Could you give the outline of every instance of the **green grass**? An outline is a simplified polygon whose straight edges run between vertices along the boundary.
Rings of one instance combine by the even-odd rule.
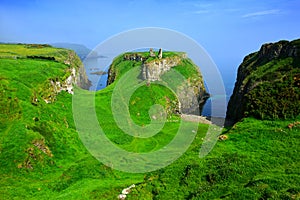
[[[117,199],[117,195],[125,188],[133,184],[137,185],[127,197],[127,199],[278,199],[300,199],[300,159],[299,155],[300,147],[300,129],[299,125],[289,129],[289,124],[300,120],[299,116],[293,119],[280,121],[261,121],[256,119],[248,118],[232,127],[224,130],[224,134],[228,135],[228,139],[224,141],[218,141],[212,152],[204,158],[199,159],[199,151],[209,125],[199,124],[196,136],[186,153],[169,166],[153,172],[132,174],[116,170],[104,165],[92,156],[83,145],[76,130],[72,112],[72,95],[62,92],[57,95],[54,102],[47,104],[41,99],[48,86],[49,79],[62,78],[70,66],[61,61],[53,61],[41,59],[16,59],[3,56],[0,60],[0,109],[0,199]],[[95,100],[98,120],[107,137],[118,146],[132,152],[152,152],[162,148],[172,140],[178,130],[180,118],[175,115],[169,114],[167,122],[161,131],[152,138],[137,138],[126,134],[118,127],[112,115],[111,98],[116,82],[96,93]],[[143,86],[134,92],[130,99],[129,104],[130,113],[133,121],[141,125],[150,123],[148,112],[149,108],[155,103],[161,103],[166,107],[176,105],[174,94],[161,85],[153,83],[148,86]],[[45,47],[39,49],[33,48],[33,52],[17,45],[0,45],[1,55],[13,54],[24,55],[49,55],[43,51],[51,49],[50,54],[60,54],[61,49]],[[120,62],[117,69],[120,76],[131,68],[131,63]],[[178,66],[176,69],[185,76],[193,76],[193,73]],[[39,99],[38,104],[31,104],[33,95]],[[91,104],[87,101],[82,103],[83,108],[90,108]],[[87,91],[82,91],[86,96],[95,94]]]
[[[25,58],[29,56],[42,56],[49,57],[53,56],[58,60],[65,58],[68,52],[64,49],[62,49],[54,48],[48,45],[43,45],[17,44],[1,44],[0,55],[1,58]]]
[[[237,124],[225,134],[230,138],[226,140],[218,142],[212,152],[205,159],[200,159],[197,155],[201,141],[201,134],[197,136],[189,151],[174,163],[166,168],[147,175],[146,182],[142,185],[138,187],[134,194],[130,195],[131,199],[218,199],[222,198],[229,199],[300,199],[300,172],[298,168],[300,163],[299,148],[300,126],[291,130],[286,125],[295,121],[261,121],[249,118]]]

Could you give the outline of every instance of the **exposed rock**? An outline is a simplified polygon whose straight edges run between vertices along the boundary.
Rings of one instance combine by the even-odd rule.
[[[89,89],[90,85],[91,87],[91,83],[88,79],[88,75],[87,77],[85,69],[79,57],[72,51],[70,51],[67,57],[65,61],[64,59],[64,64],[69,65],[71,69],[70,70],[71,74],[68,78],[67,83],[65,83],[69,85],[70,83],[78,85],[80,88],[85,89]]]
[[[186,59],[185,62],[190,62],[190,64],[197,69],[197,73],[194,78],[189,78],[185,81],[177,88],[176,93],[178,96],[179,104],[173,112],[175,113],[179,113],[194,114],[199,115],[200,111],[199,108],[199,104],[201,107],[209,96],[206,92],[201,74],[198,68],[192,62],[188,60],[186,53],[180,53],[163,58],[159,59],[150,57],[150,59],[144,57],[139,53],[127,53],[123,55],[123,60],[128,61],[133,61],[132,66],[141,65],[141,74],[140,78],[143,80],[147,80],[148,83],[161,80],[163,74],[167,73],[171,68],[177,66],[181,65],[183,60]],[[114,82],[117,77],[115,66],[119,64],[113,63],[109,69],[108,74],[108,79],[107,83],[108,85]],[[160,49],[160,55],[162,52]]]
[[[125,200],[127,196],[131,191],[131,189],[135,187],[135,184],[132,184],[132,185],[122,190],[122,193],[118,195],[118,199],[121,200]]]
[[[110,85],[111,84],[116,80],[116,71],[112,67],[111,65],[108,71],[108,76],[106,85]]]
[[[219,140],[223,141],[228,139],[228,136],[226,135],[220,135],[219,138]]]
[[[171,67],[178,66],[181,60],[180,57],[176,56],[175,56],[171,58],[160,59],[162,60],[156,60],[152,62],[148,63],[144,63],[142,66],[142,78],[145,80],[151,81],[155,81],[160,80],[160,78],[162,75],[163,74],[171,69]]]
[[[59,62],[63,62],[64,64],[69,66],[65,73],[70,75],[63,80],[60,78],[50,79],[49,87],[48,85],[46,89],[45,88],[44,94],[42,97],[43,99],[47,104],[52,102],[55,101],[56,95],[62,91],[65,91],[71,94],[73,94],[73,86],[76,85],[83,89],[87,89],[91,86],[91,82],[88,79],[86,72],[82,63],[78,56],[72,51],[69,51],[67,56],[65,60],[61,61],[60,59]],[[35,103],[36,95],[34,95],[33,98],[32,103]]]
[[[77,69],[73,68],[69,71],[71,71],[70,76],[67,77],[66,80],[62,82],[58,80],[57,81],[53,80],[50,80],[50,82],[52,86],[54,89],[55,94],[56,94],[62,91],[65,91],[71,94],[73,94],[73,84],[77,83],[76,82],[77,77],[76,76],[76,70]]]
[[[279,41],[281,42],[274,43],[270,43],[262,45],[262,46],[258,53],[258,59],[265,60],[267,62],[277,58],[293,57],[297,57],[299,53],[299,47],[295,46],[297,45],[292,45],[290,42],[286,41]]]
[[[181,86],[177,88],[177,93],[180,104],[180,108],[179,108],[181,113],[197,115],[201,112],[201,108],[202,106],[209,96],[206,92],[201,82],[192,83],[188,82],[184,82]],[[199,106],[200,104],[200,108],[199,110]]]
[[[88,79],[88,75],[87,77],[85,69],[83,65],[83,63],[78,69],[76,75],[75,84],[79,86],[80,88],[88,90],[89,89],[91,85],[91,81],[89,80]]]
[[[126,195],[124,194],[119,194],[118,197],[119,200],[125,200],[126,199]]]
[[[203,105],[205,101],[209,97],[204,88],[204,85],[200,79],[193,82],[188,80],[184,83],[179,87],[178,87],[176,92],[178,96],[179,100],[179,112],[184,113],[195,114],[199,114],[199,105]],[[173,67],[180,65],[182,58],[181,56],[173,56],[162,59],[153,61],[149,63],[144,63],[142,66],[142,78],[150,82],[157,81],[161,80],[162,75],[167,72]],[[199,75],[201,78],[200,70]]]
[[[253,116],[259,118],[283,118],[295,116],[299,115],[299,106],[297,106],[297,97],[299,100],[299,88],[297,80],[300,73],[299,63],[300,59],[300,40],[296,40],[291,42],[285,41],[280,41],[276,43],[263,44],[259,51],[251,54],[245,57],[242,63],[239,67],[236,81],[233,93],[228,104],[226,118],[234,123],[246,116]]]

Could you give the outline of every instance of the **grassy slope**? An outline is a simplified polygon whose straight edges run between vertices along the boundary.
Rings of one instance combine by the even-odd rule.
[[[41,99],[37,106],[31,105],[31,97],[35,91],[42,91],[48,79],[63,75],[66,65],[56,62],[44,60],[22,59],[7,59],[0,59],[1,114],[0,133],[0,199],[115,199],[122,189],[134,183],[141,183],[128,195],[128,199],[213,199],[217,198],[240,199],[254,199],[271,197],[275,199],[290,198],[300,198],[300,160],[299,156],[300,146],[299,126],[289,130],[287,125],[299,119],[287,121],[259,121],[251,118],[239,123],[228,132],[229,139],[218,143],[212,152],[203,159],[198,159],[199,150],[207,129],[207,125],[199,125],[198,134],[187,152],[179,159],[168,167],[151,173],[141,174],[130,174],[114,170],[101,164],[88,153],[81,143],[76,132],[72,115],[72,95],[63,92],[58,95],[55,102],[51,104],[45,104]],[[140,140],[124,135],[116,126],[110,110],[110,99],[114,86],[114,84],[96,94],[96,102],[101,102],[97,107],[97,115],[102,126],[110,139],[129,151],[146,152],[159,149],[171,140],[179,124],[174,122],[167,123],[162,132],[149,139]],[[137,101],[140,97],[150,102],[163,102],[165,94],[161,94],[158,99],[154,99],[150,92],[160,94],[162,90],[154,85],[149,87],[142,88],[135,93],[131,100],[137,106],[131,108],[132,119],[139,123],[148,123],[147,112],[147,107]],[[23,51],[19,46],[10,47],[10,52]],[[51,55],[63,50],[49,48]],[[45,147],[45,153],[34,144],[39,144]],[[1,50],[9,51],[2,45]],[[23,56],[29,52],[22,52]],[[143,91],[150,90],[149,94]],[[179,119],[173,116],[174,121]],[[141,115],[136,115],[139,110]]]
[[[199,143],[201,143],[200,137],[198,136],[188,152],[173,164],[166,168],[148,175],[148,181],[142,185],[131,195],[132,199],[222,199],[300,199],[300,173],[299,169],[300,161],[299,152],[300,141],[299,126],[290,130],[287,126],[291,121],[261,121],[249,118],[237,124],[225,134],[230,138],[224,141],[219,141],[211,153],[203,159],[198,158]]]

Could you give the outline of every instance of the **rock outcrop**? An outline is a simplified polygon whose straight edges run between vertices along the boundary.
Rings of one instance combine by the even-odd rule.
[[[80,59],[76,54],[75,52],[71,51],[68,54],[68,56],[65,61],[64,59],[64,64],[69,65],[71,69],[69,70],[70,74],[71,75],[67,78],[66,83],[68,85],[75,84],[79,86],[80,88],[85,89],[89,89],[90,85],[91,87],[91,83],[88,79],[88,75],[87,77],[85,69]]]
[[[145,80],[151,81],[155,81],[160,80],[160,78],[164,73],[168,71],[173,67],[179,65],[181,58],[178,56],[172,56],[174,57],[170,57],[162,59],[155,60],[151,62],[142,64],[142,78]]]
[[[179,101],[179,110],[173,111],[188,114],[193,114],[200,115],[199,104],[201,107],[209,96],[206,92],[201,74],[198,67],[189,59],[187,57],[186,53],[167,53],[163,57],[161,48],[157,57],[151,49],[148,56],[146,53],[126,53],[115,59],[110,68],[108,72],[108,79],[107,84],[109,85],[115,81],[120,76],[118,73],[119,71],[116,66],[120,64],[120,62],[127,62],[127,66],[137,67],[141,67],[141,74],[140,78],[147,81],[149,83],[162,80],[163,75],[169,72],[172,69],[170,68],[187,65],[191,68],[194,73],[191,77],[185,77],[186,81],[177,87],[177,93]],[[124,61],[120,61],[122,56]]]
[[[200,110],[199,109],[199,104],[203,105],[208,97],[208,95],[205,90],[200,71],[197,70],[198,76],[201,79],[193,79],[195,80],[188,79],[177,88],[177,94],[180,102],[179,106],[180,112],[184,113],[195,114],[199,114]],[[147,80],[149,82],[160,81],[163,74],[168,72],[171,68],[177,66],[181,64],[182,59],[186,59],[186,54],[181,54],[183,55],[163,58],[147,63],[142,64],[142,76],[143,80]]]
[[[300,106],[299,102],[300,96],[300,40],[295,40],[291,42],[287,41],[281,41],[274,43],[264,44],[259,51],[251,54],[245,57],[242,63],[239,67],[234,90],[229,102],[227,112],[226,118],[231,121],[235,122],[247,116],[252,116],[262,119],[285,118],[296,117],[300,112]]]
[[[73,89],[74,85],[76,85],[83,89],[87,89],[91,86],[91,82],[89,81],[84,67],[80,59],[76,54],[76,53],[72,51],[68,51],[68,53],[66,57],[61,60],[62,59],[57,59],[57,61],[69,66],[69,67],[66,71],[66,78],[60,78],[52,79],[48,80],[50,81],[49,85],[47,85],[43,96],[42,95],[43,100],[47,103],[52,103],[55,99],[57,94],[62,91],[65,91],[71,94],[73,94]]]

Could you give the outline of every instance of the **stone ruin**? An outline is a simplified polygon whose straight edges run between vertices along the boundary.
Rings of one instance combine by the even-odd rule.
[[[125,54],[124,56],[124,60],[139,61],[137,62],[141,61],[144,61],[148,58],[146,58],[137,53],[133,53],[131,54]]]
[[[150,57],[156,57],[156,56],[152,48],[151,47],[149,51]]]
[[[140,61],[143,62],[148,59],[146,58],[148,57],[145,57],[141,55],[138,53],[126,53],[124,56],[124,60],[128,60],[140,62]],[[149,53],[149,57],[154,57],[152,58],[156,57],[156,55],[153,49],[154,48],[150,48]],[[158,58],[161,59],[162,59],[162,48],[160,48],[158,52]]]
[[[158,54],[158,58],[161,59],[162,57],[162,48],[160,48]]]

